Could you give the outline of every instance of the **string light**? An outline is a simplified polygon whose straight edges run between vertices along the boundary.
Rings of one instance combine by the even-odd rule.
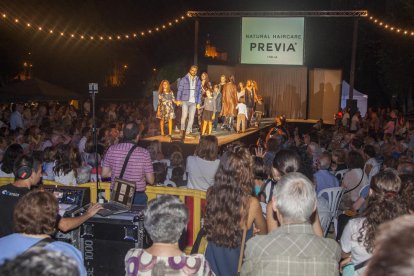
[[[120,41],[123,40],[128,40],[132,38],[138,39],[138,38],[146,35],[147,34],[151,34],[155,32],[160,32],[176,24],[183,22],[187,17],[187,15],[181,15],[181,16],[154,27],[152,28],[144,28],[143,30],[139,30],[139,32],[135,32],[127,34],[115,34],[114,36],[108,35],[97,35],[90,33],[78,34],[80,33],[67,32],[71,34],[66,37],[73,38],[78,38],[83,39],[88,38],[88,40],[112,41],[114,37],[115,39]],[[65,32],[57,30],[59,28],[51,28],[52,26],[47,27],[39,25],[32,23],[27,23],[22,25],[28,28],[32,28],[38,31],[43,31],[44,28],[49,31],[45,31],[50,35],[54,35],[56,32],[56,36],[63,37],[65,36]],[[8,19],[17,24],[21,21],[25,21],[21,19],[23,18],[13,17]],[[5,13],[0,13],[1,17],[6,20],[10,17]]]
[[[410,36],[414,36],[414,31],[405,29],[400,27],[394,26],[388,24],[382,20],[373,16],[370,16],[369,19],[371,21],[375,24],[384,29],[395,33],[398,34],[402,34],[406,36],[409,34]]]

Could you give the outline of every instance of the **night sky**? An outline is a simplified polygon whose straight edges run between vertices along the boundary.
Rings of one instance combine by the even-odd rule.
[[[87,83],[93,81],[102,84],[115,64],[126,65],[124,82],[120,90],[127,95],[137,96],[149,93],[148,89],[154,81],[163,78],[173,80],[185,73],[193,58],[194,23],[192,19],[187,19],[165,31],[153,34],[136,40],[104,42],[62,38],[26,29],[9,21],[0,21],[0,81],[4,85],[21,70],[24,60],[33,64],[33,76],[76,91],[80,93],[87,93]],[[332,0],[320,1],[283,1],[241,0],[227,1],[139,0],[83,0],[61,1],[16,0],[14,1],[0,1],[0,11],[34,24],[41,24],[46,27],[81,34],[106,34],[110,35],[139,32],[148,28],[160,25],[185,14],[189,10],[340,10],[365,9],[378,16],[410,26],[414,26],[414,15],[400,10],[403,4],[410,1],[392,1],[380,0],[370,4],[365,1]],[[349,18],[307,18],[305,25],[305,66],[312,68],[339,68],[343,70],[343,78],[349,81],[353,20]],[[366,19],[360,19],[359,30],[356,88],[368,94],[372,103],[381,102],[381,94],[388,95],[383,79],[384,70],[378,67],[378,48],[388,50],[382,41],[391,40],[389,48],[396,39],[396,34],[386,34]],[[199,63],[202,71],[209,64],[218,63],[202,57],[203,46],[208,34],[211,41],[219,50],[229,53],[229,60],[226,64],[233,65],[238,63],[240,53],[240,18],[201,18],[200,23],[200,56]],[[399,41],[403,50],[412,48],[414,39]],[[412,66],[412,57],[409,58]]]

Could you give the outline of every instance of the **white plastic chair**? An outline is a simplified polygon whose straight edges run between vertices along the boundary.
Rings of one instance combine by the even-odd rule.
[[[329,229],[330,224],[331,224],[332,217],[331,212],[321,211],[323,212],[318,212],[319,217],[324,237],[326,237]]]
[[[350,170],[348,169],[342,169],[344,170],[340,170],[334,173],[335,177],[339,178],[338,177],[339,174],[340,178],[338,179],[340,183],[341,183],[343,179],[345,174]]]
[[[337,227],[337,213],[339,206],[344,190],[342,187],[333,187],[335,188],[330,188],[324,189],[319,192],[318,197],[321,197],[325,194],[327,194],[328,198],[329,211],[330,215],[330,219],[329,224],[327,228],[329,228],[329,226],[332,221],[334,222],[335,233],[336,235]],[[321,223],[322,225],[322,220]]]

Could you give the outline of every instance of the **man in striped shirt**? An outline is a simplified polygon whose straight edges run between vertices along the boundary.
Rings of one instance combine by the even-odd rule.
[[[122,178],[126,180],[135,182],[136,188],[134,199],[134,204],[146,205],[147,197],[145,193],[146,185],[154,185],[154,176],[152,163],[149,152],[145,149],[137,146],[131,155]],[[127,123],[123,130],[123,142],[110,147],[104,157],[102,164],[102,177],[111,177],[112,185],[115,177],[119,177],[126,157],[129,151],[139,140],[140,132],[136,123]]]

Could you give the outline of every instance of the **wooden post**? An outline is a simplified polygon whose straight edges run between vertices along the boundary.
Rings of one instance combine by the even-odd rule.
[[[358,18],[357,18],[355,19],[354,20],[353,36],[352,47],[351,65],[350,72],[350,80],[349,95],[349,99],[352,100],[353,98],[354,83],[355,75],[356,54],[357,47],[358,29]]]

